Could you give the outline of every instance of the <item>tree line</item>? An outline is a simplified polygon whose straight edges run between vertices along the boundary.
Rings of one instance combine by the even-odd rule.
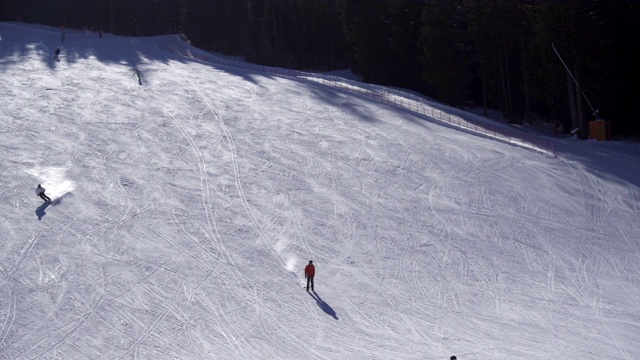
[[[499,110],[510,123],[520,124],[538,121],[558,122],[565,133],[577,129],[578,137],[587,138],[588,122],[597,118],[609,121],[613,135],[639,136],[640,130],[635,72],[638,65],[640,2],[633,0],[520,0],[138,0],[0,0],[0,20],[20,21],[72,28],[85,28],[123,35],[140,36],[173,33],[182,33],[197,47],[230,55],[240,55],[254,63],[305,70],[351,69],[367,82],[410,89],[455,106],[472,106]]]

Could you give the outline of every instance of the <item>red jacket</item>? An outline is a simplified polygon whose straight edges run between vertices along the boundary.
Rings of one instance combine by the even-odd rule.
[[[308,277],[314,277],[315,273],[315,266],[312,264],[310,264],[305,267],[305,276]]]

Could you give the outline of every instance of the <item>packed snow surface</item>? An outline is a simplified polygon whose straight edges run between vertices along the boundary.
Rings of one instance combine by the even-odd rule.
[[[640,145],[633,143],[555,139],[557,157],[455,128],[436,120],[335,87],[326,79],[321,83],[300,77],[184,57],[167,48],[198,52],[175,36],[132,38],[67,30],[63,43],[60,29],[14,23],[0,23],[0,214],[0,359],[446,359],[455,354],[459,360],[510,359],[640,359]],[[316,264],[315,293],[303,290],[303,269],[310,259]],[[34,190],[41,183],[54,202],[44,205]],[[59,62],[52,58],[56,47],[61,49]],[[133,73],[140,69],[141,86]]]

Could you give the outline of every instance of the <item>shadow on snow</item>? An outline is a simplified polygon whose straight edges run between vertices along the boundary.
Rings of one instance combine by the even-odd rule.
[[[339,320],[334,309],[332,307],[322,300],[320,296],[314,291],[308,293],[316,302],[319,307],[327,314],[333,317],[334,319]]]
[[[141,68],[146,63],[153,61],[168,64],[173,61],[185,63],[198,63],[213,67],[226,73],[243,79],[256,85],[260,84],[259,78],[286,78],[288,77],[260,70],[268,67],[251,64],[243,67],[241,62],[236,65],[205,61],[192,57],[175,54],[162,50],[159,45],[167,42],[176,45],[175,35],[162,35],[150,37],[134,37],[118,36],[106,33],[100,38],[98,34],[79,30],[64,30],[66,35],[63,42],[61,38],[63,30],[52,27],[15,22],[0,22],[0,71],[30,58],[37,58],[53,72],[61,71],[67,65],[90,59],[106,65],[119,65],[132,69]],[[371,122],[378,122],[377,118],[360,105],[344,98],[344,94],[354,95],[349,92],[298,78],[301,83],[307,83],[309,91],[314,93],[319,100],[332,106],[339,107],[344,111]],[[198,54],[210,54],[186,43],[178,42],[176,46],[187,53]],[[57,47],[61,50],[58,60],[54,59],[54,52]],[[152,38],[157,41],[148,41]]]
[[[255,84],[259,84],[258,79],[262,77],[268,78],[275,77],[288,78],[260,70],[261,66],[253,65],[239,67],[200,60],[167,52],[160,49],[159,44],[168,41],[173,41],[176,35],[156,36],[157,41],[149,41],[144,37],[129,37],[106,34],[101,38],[95,33],[90,33],[78,30],[65,30],[66,34],[63,42],[61,38],[62,31],[56,28],[16,22],[0,22],[0,72],[12,65],[23,62],[25,58],[38,57],[53,72],[58,71],[58,67],[84,60],[91,59],[101,63],[119,65],[134,69],[138,68],[144,63],[152,60],[167,64],[173,61],[185,63],[198,63],[211,66],[228,74],[242,78]],[[636,169],[635,164],[640,164],[640,147],[627,148],[621,146],[624,159],[607,159],[608,151],[601,154],[596,150],[584,156],[582,147],[568,146],[559,142],[559,152],[564,152],[587,167],[609,178],[611,167]],[[375,114],[371,114],[351,97],[355,95],[344,90],[298,78],[299,83],[308,83],[308,89],[315,94],[318,100],[353,114],[372,123],[378,121]],[[634,170],[617,172],[611,175],[614,181],[640,186],[640,179]],[[181,46],[189,52],[207,53],[185,43]],[[61,50],[59,62],[53,58],[54,51],[58,46]],[[415,121],[407,110],[407,116],[403,116],[404,120]],[[619,145],[614,142],[603,146],[615,147]],[[449,107],[448,113],[459,111]],[[434,122],[448,125],[432,119],[428,123]],[[427,119],[427,115],[419,115],[420,118]],[[552,136],[550,141],[559,141]],[[365,96],[356,94],[355,96],[365,98]],[[345,98],[347,92],[350,97]],[[462,113],[457,115],[465,117]]]
[[[46,202],[36,208],[35,212],[38,218],[38,220],[41,220],[46,214],[46,209],[50,206],[56,206],[62,203],[63,199],[68,196],[72,196],[72,193],[67,193],[63,195],[50,202]]]

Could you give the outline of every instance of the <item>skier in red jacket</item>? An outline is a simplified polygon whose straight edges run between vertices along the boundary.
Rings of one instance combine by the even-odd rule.
[[[308,265],[305,268],[305,278],[307,279],[306,290],[309,291],[309,285],[311,285],[311,290],[314,291],[314,285],[315,267],[312,260],[310,260]]]

